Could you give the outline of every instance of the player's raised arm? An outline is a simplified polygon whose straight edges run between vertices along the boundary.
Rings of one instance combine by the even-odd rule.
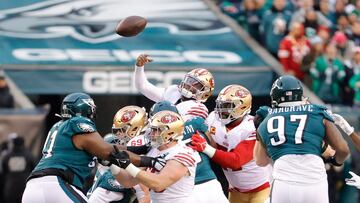
[[[349,124],[341,115],[337,114],[332,114],[332,116],[336,125],[342,129],[342,131],[346,133],[351,139],[357,150],[360,151],[360,136],[354,131],[354,127]]]
[[[162,100],[163,95],[165,91],[165,90],[166,89],[157,87],[149,82],[145,74],[144,69],[144,65],[150,62],[152,62],[152,59],[148,56],[150,55],[143,54],[139,55],[136,61],[134,74],[135,82],[135,86],[139,92],[151,100],[157,102]]]
[[[341,134],[333,122],[324,119],[326,138],[327,142],[333,147],[336,152],[334,156],[329,159],[331,159],[331,163],[335,165],[341,165],[346,159],[349,156],[350,152],[349,148],[346,141],[343,138]]]

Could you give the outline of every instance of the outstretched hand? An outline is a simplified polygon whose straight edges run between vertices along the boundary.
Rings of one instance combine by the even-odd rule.
[[[360,177],[354,173],[350,171],[349,172],[349,173],[352,177],[348,179],[345,179],[346,184],[352,186],[357,187],[355,188],[360,189]]]
[[[153,60],[149,55],[145,54],[142,54],[138,56],[136,60],[136,66],[138,67],[142,67],[146,64],[152,62]]]

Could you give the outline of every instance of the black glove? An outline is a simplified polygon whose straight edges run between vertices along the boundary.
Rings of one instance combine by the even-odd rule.
[[[97,158],[99,164],[100,164],[104,166],[110,166],[111,164],[111,162],[107,160],[103,160],[99,158]]]
[[[166,161],[163,156],[153,157],[145,156],[141,156],[140,160],[140,164],[139,167],[145,167],[154,168],[159,171],[165,166],[166,162]]]
[[[114,147],[114,151],[109,157],[109,159],[110,163],[118,166],[124,169],[131,163],[130,161],[129,154],[125,151],[119,151],[117,147],[115,145]]]

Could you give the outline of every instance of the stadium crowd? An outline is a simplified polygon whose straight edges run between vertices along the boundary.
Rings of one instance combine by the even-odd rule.
[[[301,84],[291,76],[281,77],[275,81],[271,91],[272,103],[257,112],[255,118],[250,115],[252,104],[251,92],[239,84],[223,87],[216,99],[216,108],[209,111],[204,104],[214,91],[214,81],[210,71],[201,68],[190,71],[179,84],[159,89],[147,80],[144,66],[152,61],[148,55],[140,55],[137,59],[134,71],[136,89],[156,104],[147,113],[143,108],[136,106],[124,106],[114,116],[111,135],[101,136],[97,131],[95,122],[96,106],[89,94],[75,93],[66,96],[62,103],[59,122],[52,127],[44,144],[43,156],[37,166],[23,145],[25,141],[12,134],[1,157],[1,178],[2,202],[20,202],[21,196],[12,195],[16,189],[20,195],[25,188],[22,202],[128,202],[136,196],[138,202],[175,202],[243,202],[256,203],[268,200],[272,178],[276,179],[278,184],[272,192],[273,202],[289,202],[286,198],[304,198],[302,202],[309,202],[307,198],[320,202],[347,202],[347,197],[358,192],[357,188],[346,185],[345,180],[350,170],[360,175],[360,154],[355,152],[346,160],[349,151],[346,142],[334,126],[333,121],[352,139],[358,136],[353,129],[343,118],[332,115],[324,107],[309,103],[303,96]],[[217,2],[223,11],[236,20],[281,63],[286,74],[294,76],[310,87],[325,103],[347,105],[356,109],[360,108],[360,0],[352,2],[344,0],[300,0],[296,1],[276,0],[218,0]],[[229,195],[224,194],[214,171],[212,163],[221,168],[229,185]],[[336,151],[321,153],[323,140],[329,142]],[[293,182],[302,183],[295,190],[294,196],[289,195]],[[10,163],[12,155],[19,164],[20,153],[24,155],[22,165]],[[278,123],[282,121],[293,130],[292,134]],[[284,141],[295,135],[292,145]],[[304,124],[308,116],[314,126]],[[87,180],[88,176],[95,172],[95,179]],[[13,105],[13,101],[6,101],[4,107]],[[279,163],[274,165],[275,173],[271,173],[271,163]],[[296,143],[304,146],[296,152]],[[269,139],[271,133],[276,133],[278,137]],[[289,150],[284,150],[275,146],[283,145]],[[299,120],[297,129],[291,125]],[[3,85],[7,95],[9,89]],[[54,193],[46,192],[51,188]],[[319,193],[315,196],[305,195]],[[292,172],[290,167],[297,169]]]
[[[360,0],[218,0],[217,3],[223,12],[235,20],[261,45],[269,51],[281,63],[286,74],[294,75],[305,84],[328,105],[347,106],[351,107],[354,112],[359,111],[360,93]],[[359,172],[359,164],[360,153],[352,150],[351,159],[346,162],[346,168],[327,165],[330,202],[347,202],[347,196],[358,192],[345,187],[344,180],[349,169]]]
[[[286,74],[290,74],[295,76],[302,81],[309,87],[325,102],[329,104],[341,104],[349,106],[359,107],[360,99],[360,7],[360,1],[356,0],[297,0],[219,0],[218,3],[222,10],[237,21],[242,27],[246,29],[253,38],[261,44],[275,57],[280,61]]]

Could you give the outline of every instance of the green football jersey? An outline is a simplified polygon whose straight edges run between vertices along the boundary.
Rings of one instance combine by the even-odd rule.
[[[199,184],[205,181],[209,180],[216,179],[216,176],[211,167],[209,158],[206,154],[200,153],[199,154],[202,160],[197,164],[195,180],[195,184]],[[184,136],[183,140],[191,139],[192,135],[197,131],[209,142],[209,141],[205,133],[208,129],[208,127],[206,124],[204,119],[200,117],[196,117],[194,118],[189,120],[185,122],[184,132]]]
[[[85,134],[82,136],[86,136],[86,133],[96,132],[96,128],[94,123],[89,119],[81,116],[77,116],[64,121],[60,121],[53,126],[49,132],[42,151],[43,156],[38,164],[35,168],[33,172],[45,169],[61,169],[65,171],[69,172],[74,175],[70,180],[66,180],[71,184],[81,189],[82,189],[85,181],[87,177],[91,175],[91,170],[95,165],[93,161],[93,156],[85,151],[77,149],[74,145],[72,141],[72,136],[79,134]]]
[[[128,188],[125,188],[118,183],[113,175],[109,169],[106,170],[106,171],[101,174],[98,169],[97,173],[96,171],[95,180],[94,178],[95,181],[92,187],[88,193],[88,195],[91,195],[96,188],[99,187],[100,187],[107,190],[108,191],[117,192],[121,192],[123,195],[123,199],[119,201],[112,201],[110,202],[117,203],[126,203],[130,201],[132,190]]]
[[[322,152],[322,144],[325,134],[325,128],[323,118],[333,122],[331,117],[327,112],[325,107],[312,104],[305,104],[307,105],[290,106],[288,107],[268,108],[268,114],[264,120],[260,125],[258,129],[259,135],[267,150],[268,154],[274,161],[284,155],[293,154],[312,154],[320,156]]]

